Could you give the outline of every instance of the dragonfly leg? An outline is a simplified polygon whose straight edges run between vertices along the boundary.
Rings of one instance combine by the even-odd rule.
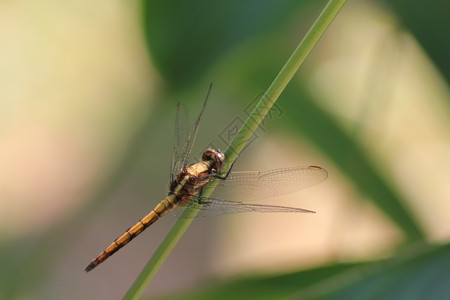
[[[216,174],[212,175],[216,178],[222,180],[226,180],[226,179],[230,173],[238,157],[237,155],[236,157],[232,163],[226,174],[221,176]]]
[[[205,175],[197,178],[200,180],[206,180],[212,177],[221,180],[226,180],[232,169],[237,159],[237,156],[234,161],[232,163],[226,174],[221,176],[222,175],[217,175],[216,173],[208,174]]]
[[[201,189],[195,197],[197,197],[197,201],[196,202],[200,205],[202,205],[209,202],[206,201],[203,201],[202,198],[203,189]]]

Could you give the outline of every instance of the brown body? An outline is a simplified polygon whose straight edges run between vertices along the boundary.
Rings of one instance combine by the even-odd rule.
[[[175,179],[171,182],[169,194],[161,201],[146,215],[117,238],[106,248],[86,267],[85,271],[87,272],[93,269],[129,242],[135,237],[161,217],[179,205],[184,205],[208,183],[211,177],[215,175],[217,171],[221,168],[224,158],[224,154],[219,150],[207,149],[203,152],[202,161],[188,166],[179,172]]]

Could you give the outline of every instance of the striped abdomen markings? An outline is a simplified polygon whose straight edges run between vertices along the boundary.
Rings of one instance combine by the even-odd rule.
[[[152,211],[128,229],[121,235],[117,238],[94,259],[85,269],[86,273],[91,270],[104,261],[113,254],[128,243],[135,237],[138,235],[162,216],[172,210],[178,203],[175,194],[171,194],[158,203]]]

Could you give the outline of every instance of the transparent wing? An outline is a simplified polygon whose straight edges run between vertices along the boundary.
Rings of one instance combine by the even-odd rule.
[[[171,182],[181,169],[183,169],[187,164],[198,130],[201,118],[206,106],[209,95],[212,87],[212,83],[211,83],[208,90],[204,103],[195,123],[193,128],[187,137],[185,142],[183,133],[186,126],[181,104],[177,104],[177,109],[175,125],[175,139],[171,170],[170,177]]]
[[[235,213],[251,212],[270,213],[315,213],[314,211],[298,208],[292,207],[271,205],[257,204],[253,204],[210,198],[202,198],[201,202],[195,201],[199,198],[194,199],[194,196],[192,200],[187,205],[195,207],[199,209],[195,217],[215,216],[217,215]],[[182,209],[176,209],[174,213],[179,216],[181,215]]]
[[[186,110],[182,103],[177,103],[176,114],[175,118],[174,139],[174,145],[170,175],[170,182],[172,182],[179,171],[178,166],[182,163],[179,159],[183,156],[182,153],[184,146],[184,144],[187,140],[187,123]]]
[[[225,199],[229,201],[251,201],[275,196],[288,194],[319,183],[325,180],[328,176],[326,170],[317,166],[304,166],[302,167],[297,167],[283,168],[264,171],[256,171],[234,172],[230,173],[225,180],[220,180],[210,197],[214,199]]]
[[[175,210],[175,215],[181,215],[182,207],[188,206],[192,206],[199,209],[197,216],[212,216],[229,213],[254,212],[277,213],[313,213],[313,211],[300,208],[271,205],[245,203],[240,201],[249,201],[271,197],[279,195],[285,195],[321,182],[327,178],[327,173],[325,169],[315,166],[309,166],[305,167],[297,167],[277,169],[265,171],[245,172],[237,172],[229,174],[226,180],[220,180],[210,197],[193,196],[188,203]]]

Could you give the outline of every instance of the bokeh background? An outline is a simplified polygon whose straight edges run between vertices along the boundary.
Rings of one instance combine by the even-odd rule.
[[[245,119],[253,100],[270,84],[327,1],[149,1],[87,1],[0,1],[0,299],[121,299],[176,218],[166,216],[88,275],[83,268],[110,242],[150,210],[166,194],[171,160],[176,102],[183,102],[192,122],[199,110],[210,82],[215,82],[193,154],[194,159],[209,144],[225,149],[236,127]],[[254,170],[313,164],[327,168],[330,177],[324,183],[291,195],[269,199],[268,203],[301,207],[318,211],[307,215],[253,214],[229,215],[195,220],[144,292],[144,297],[179,295],[183,299],[215,298],[302,299],[332,298],[339,299],[416,298],[440,299],[449,292],[450,183],[449,35],[448,3],[443,1],[349,1],[278,100],[275,107],[235,165],[236,170]]]

